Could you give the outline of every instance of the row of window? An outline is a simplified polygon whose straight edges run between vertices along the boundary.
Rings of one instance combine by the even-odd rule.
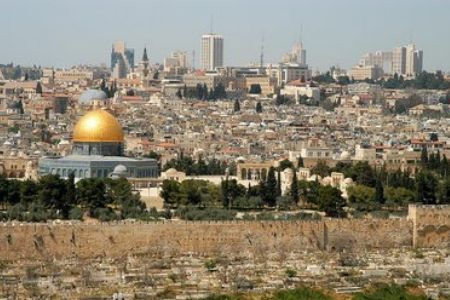
[[[51,174],[55,174],[59,175],[63,177],[68,177],[72,173],[78,178],[101,177],[107,177],[114,171],[110,168],[96,169],[92,170],[91,176],[89,176],[89,170],[85,169],[60,168],[52,168],[50,172]],[[145,169],[131,169],[129,175],[131,177],[135,177],[139,178],[146,177],[157,177],[158,175],[156,168]]]

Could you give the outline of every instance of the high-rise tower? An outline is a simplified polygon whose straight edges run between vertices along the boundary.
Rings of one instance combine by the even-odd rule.
[[[223,49],[224,41],[221,35],[214,34],[206,34],[202,36],[202,68],[205,70],[210,71],[214,70],[218,67],[223,67]]]
[[[134,49],[130,49],[125,47],[125,42],[121,41],[117,41],[119,42],[114,43],[112,47],[111,58],[111,68],[116,78],[121,78],[125,77],[127,73],[133,71],[134,65]]]

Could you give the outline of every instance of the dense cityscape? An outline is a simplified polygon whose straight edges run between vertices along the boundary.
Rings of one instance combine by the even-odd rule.
[[[450,299],[450,71],[426,69],[429,54],[414,43],[392,45],[391,49],[370,49],[354,58],[354,65],[346,69],[336,64],[322,71],[308,63],[308,45],[299,36],[277,61],[266,61],[267,41],[261,40],[259,61],[241,65],[227,65],[227,36],[214,32],[211,24],[211,31],[197,34],[201,52],[176,48],[161,61],[156,60],[147,46],[111,40],[111,53],[104,53],[106,63],[82,64],[69,67],[26,65],[0,61],[0,299],[294,299]]]

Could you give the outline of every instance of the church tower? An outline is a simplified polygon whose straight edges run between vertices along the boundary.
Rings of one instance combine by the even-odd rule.
[[[147,79],[149,72],[149,61],[146,47],[145,46],[141,62],[142,68],[143,78],[146,79]]]

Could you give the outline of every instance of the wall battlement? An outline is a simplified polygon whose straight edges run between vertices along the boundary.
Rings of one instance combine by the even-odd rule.
[[[413,204],[409,206],[408,219],[412,221],[413,225],[413,247],[446,247],[450,246],[450,205],[427,205]]]
[[[450,206],[424,206],[410,205],[408,218],[388,219],[327,219],[319,221],[238,221],[212,222],[186,222],[180,221],[147,223],[61,224],[30,224],[8,223],[0,224],[0,260],[86,258],[105,257],[118,258],[131,255],[145,255],[153,257],[170,257],[190,253],[206,256],[252,257],[260,258],[272,253],[283,255],[308,251],[354,251],[409,247],[447,247],[450,243]]]

